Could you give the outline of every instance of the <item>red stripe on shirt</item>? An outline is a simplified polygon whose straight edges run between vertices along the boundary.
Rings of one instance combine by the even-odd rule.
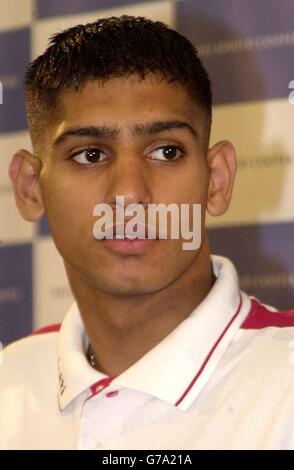
[[[265,306],[261,304],[255,299],[251,299],[252,305],[249,313],[245,320],[241,326],[242,329],[260,329],[268,327],[277,327],[281,328],[294,326],[294,310],[274,312],[271,311]]]
[[[181,402],[186,396],[194,385],[198,379],[205,368],[210,358],[226,332],[229,328],[239,313],[241,309],[242,305],[242,298],[240,298],[240,302],[237,310],[228,324],[218,339],[215,343],[210,351],[206,357],[202,365],[196,375],[191,382],[177,402],[176,401],[175,406],[178,406]]]
[[[61,324],[54,324],[44,327],[41,328],[31,333],[31,335],[36,335],[48,333],[54,332],[58,332],[60,330],[61,326]]]

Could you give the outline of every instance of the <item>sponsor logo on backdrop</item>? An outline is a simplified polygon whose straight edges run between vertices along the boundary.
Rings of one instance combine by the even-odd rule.
[[[289,94],[288,99],[290,104],[294,104],[294,80],[291,80],[289,83],[288,88],[291,90]]]
[[[223,41],[213,44],[203,44],[198,47],[199,56],[205,57],[230,54],[258,50],[263,50],[286,46],[294,46],[294,32],[290,31],[288,32],[284,32],[253,37],[240,38]]]
[[[293,18],[290,12],[290,0],[283,3],[275,0],[262,0],[254,3],[254,21],[252,21],[252,2],[245,2],[241,0],[215,2],[215,7],[211,8],[210,2],[196,2],[189,0],[175,3],[177,31],[188,37],[197,48],[209,73],[213,85],[214,105],[280,98],[288,98],[286,87],[293,72],[292,60],[294,43]]]
[[[223,255],[231,259],[237,268],[239,275],[241,289],[251,295],[255,296],[264,303],[271,305],[281,310],[293,309],[294,303],[294,272],[293,253],[294,223],[285,222],[283,223],[260,224],[214,228],[208,228],[208,236],[212,253]]]
[[[19,301],[21,297],[21,293],[19,289],[15,287],[7,287],[5,288],[0,288],[0,303],[15,303]]]
[[[2,184],[4,185],[0,185],[0,193],[10,193],[12,190],[11,186],[8,184]]]
[[[182,243],[183,250],[195,250],[199,248],[201,244],[201,204],[178,204],[172,203],[168,205],[162,204],[147,204],[147,211],[148,221],[145,220],[146,214],[145,208],[140,204],[133,203],[125,207],[124,196],[116,196],[115,213],[114,215],[112,205],[105,203],[100,203],[95,206],[93,212],[93,216],[100,216],[104,214],[93,226],[93,232],[94,238],[98,240],[107,239],[122,239],[126,238],[131,239],[168,239],[180,239],[180,227],[181,229],[181,237],[185,240],[193,240],[190,242]],[[191,232],[190,227],[191,215],[193,228]],[[157,230],[157,216],[158,215],[159,227]],[[170,214],[170,225],[168,222],[168,214]],[[190,214],[190,208],[192,205],[192,214]],[[129,216],[134,216],[130,220]]]
[[[56,299],[70,299],[72,296],[71,290],[70,290],[69,286],[57,286],[50,289],[50,297]]]
[[[252,155],[241,156],[238,160],[238,171],[250,169],[256,169],[256,170],[260,169],[262,170],[266,168],[278,167],[282,167],[286,166],[291,165],[292,162],[291,155],[287,154],[282,155],[282,154],[278,155],[272,154],[273,155],[267,154],[263,155],[256,155],[250,156]]]
[[[255,290],[262,289],[284,289],[289,287],[294,289],[294,273],[280,272],[267,272],[265,273],[254,274],[248,275],[240,276],[240,282],[242,289],[249,291],[253,289]]]

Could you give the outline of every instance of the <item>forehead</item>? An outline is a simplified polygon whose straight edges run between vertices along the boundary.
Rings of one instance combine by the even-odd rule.
[[[204,111],[191,98],[187,90],[175,82],[171,83],[154,76],[150,75],[143,79],[135,75],[127,77],[115,77],[101,83],[97,80],[88,80],[77,90],[66,90],[61,95],[57,113],[52,121],[54,126],[50,126],[50,141],[54,140],[56,136],[68,128],[86,125],[95,125],[102,124],[119,127],[127,132],[128,127],[132,127],[138,122],[162,119],[184,120],[194,126],[200,135],[203,131],[204,123]]]

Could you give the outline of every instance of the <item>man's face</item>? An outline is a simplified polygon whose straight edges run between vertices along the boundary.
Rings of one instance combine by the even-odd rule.
[[[93,215],[93,208],[100,203],[109,203],[115,209],[116,196],[124,196],[125,206],[132,203],[143,204],[146,212],[149,204],[192,204],[200,203],[202,207],[202,226],[206,206],[209,176],[206,159],[205,128],[203,111],[196,105],[182,87],[157,80],[150,75],[142,81],[135,75],[125,78],[114,78],[101,85],[96,81],[88,81],[80,91],[67,91],[62,94],[60,110],[55,120],[44,133],[42,161],[43,166],[40,176],[41,189],[54,241],[67,266],[91,286],[113,294],[132,295],[158,291],[175,281],[199,256],[201,250],[182,250],[183,239],[161,239],[153,241],[134,252],[122,251],[106,240],[96,240],[93,235],[93,225],[97,219]],[[116,128],[117,132],[104,132],[100,135],[74,135],[60,136],[70,129],[91,128]],[[150,123],[167,122],[181,121],[192,127],[195,135],[186,127],[150,128]],[[143,124],[148,124],[149,132],[135,132],[134,127]],[[173,159],[165,158],[171,152]]]

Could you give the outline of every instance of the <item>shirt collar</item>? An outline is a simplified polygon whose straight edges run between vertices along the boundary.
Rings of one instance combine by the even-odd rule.
[[[86,351],[87,351],[88,340],[77,304],[74,302],[67,313],[62,323],[59,336],[58,353],[58,374],[59,382],[58,399],[61,410],[65,408],[70,402],[96,382],[106,377],[106,375],[96,370],[89,364]]]
[[[173,405],[184,411],[188,409],[208,381],[236,332],[243,322],[250,311],[250,300],[245,294],[240,293],[237,273],[233,265],[228,259],[213,255],[212,260],[214,274],[217,278],[212,288],[206,297],[176,329],[172,331],[169,335],[122,374],[113,379],[112,386],[125,387],[147,393]],[[77,305],[75,302],[67,314],[60,330],[59,345],[59,402],[62,409],[85,390],[98,381],[106,378],[106,376],[92,368],[89,364],[86,356],[87,338]]]

